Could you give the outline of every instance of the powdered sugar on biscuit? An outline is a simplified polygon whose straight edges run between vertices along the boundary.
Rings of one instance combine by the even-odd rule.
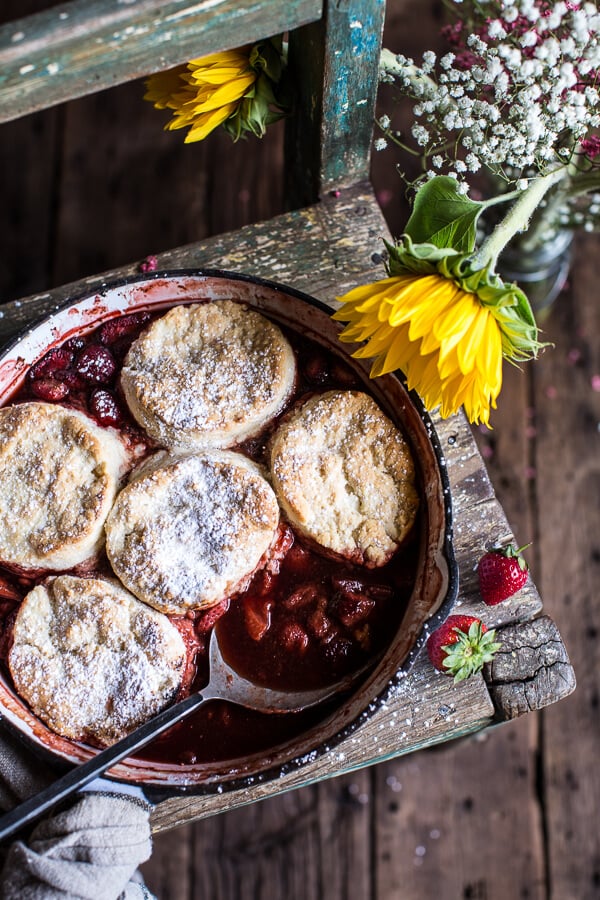
[[[185,644],[179,632],[166,617],[141,603],[117,584],[98,578],[83,579],[65,575],[57,577],[33,589],[22,602],[15,624],[13,645],[9,655],[10,670],[18,692],[51,729],[68,738],[110,745],[163,708],[175,698],[184,671],[186,655]]]
[[[292,348],[278,327],[255,311],[228,299],[209,303],[175,308],[158,320],[134,342],[126,358],[121,377],[124,393],[133,415],[152,437],[171,449],[193,449],[211,447],[228,447],[258,432],[269,419],[279,411],[291,392],[295,378],[295,361]]]
[[[275,434],[271,446],[271,465],[274,487],[280,502],[291,522],[305,534],[326,548],[367,566],[384,565],[412,527],[418,505],[413,461],[407,444],[402,435],[367,394],[350,391],[332,391],[310,399],[284,421]]]
[[[226,451],[213,451],[204,455],[165,459],[162,465],[134,479],[119,495],[107,523],[107,553],[115,573],[136,596],[160,610],[172,613],[180,613],[213,605],[236,590],[254,570],[274,539],[279,521],[279,511],[275,495],[255,464],[239,454]]]

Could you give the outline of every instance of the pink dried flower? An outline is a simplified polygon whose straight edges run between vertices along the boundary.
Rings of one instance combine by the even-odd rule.
[[[146,273],[156,271],[158,267],[157,257],[153,255],[149,255],[139,264],[139,272]]]
[[[596,135],[593,135],[582,140],[580,146],[582,151],[589,159],[593,159],[600,154],[600,137]]]

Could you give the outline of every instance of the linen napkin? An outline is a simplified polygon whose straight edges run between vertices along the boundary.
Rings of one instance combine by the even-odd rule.
[[[110,784],[116,793],[101,793],[89,792],[76,795],[71,806],[44,819],[35,826],[26,842],[17,840],[7,848],[0,849],[0,899],[5,900],[130,900],[141,900],[153,897],[143,883],[136,867],[151,856],[151,837],[149,821],[150,805],[134,797],[118,794],[119,784]],[[2,732],[0,736],[0,809],[5,811],[48,785],[57,776],[10,735]]]

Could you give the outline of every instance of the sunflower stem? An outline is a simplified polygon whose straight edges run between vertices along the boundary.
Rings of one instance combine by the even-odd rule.
[[[549,189],[565,177],[568,173],[568,166],[562,166],[553,170],[549,174],[536,178],[520,195],[505,217],[493,230],[483,243],[473,258],[472,263],[474,269],[484,269],[488,264],[491,270],[495,269],[498,257],[504,248],[515,235],[527,228],[530,218]]]

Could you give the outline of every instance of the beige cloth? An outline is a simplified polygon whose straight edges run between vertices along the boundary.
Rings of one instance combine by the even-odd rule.
[[[27,842],[17,841],[3,851],[4,860],[0,877],[0,900],[96,900],[141,900],[152,897],[141,881],[136,867],[151,856],[151,838],[149,820],[150,806],[130,797],[106,793],[78,794],[71,806],[43,820],[35,826]],[[0,807],[5,811],[47,785],[57,776],[11,737],[0,734]]]

